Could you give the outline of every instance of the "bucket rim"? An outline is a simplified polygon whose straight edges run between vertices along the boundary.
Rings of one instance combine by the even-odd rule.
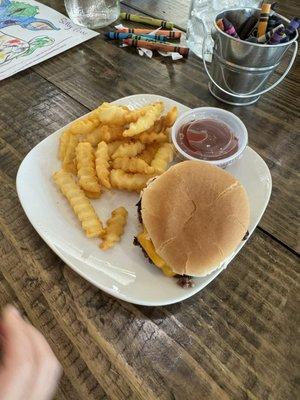
[[[214,26],[217,31],[229,37],[233,40],[239,43],[242,42],[247,45],[252,46],[260,47],[261,48],[265,47],[266,48],[277,48],[286,46],[291,44],[297,40],[299,35],[297,30],[296,29],[296,34],[294,38],[289,41],[284,43],[273,44],[264,44],[258,43],[248,42],[239,38],[236,38],[230,35],[229,35],[220,29],[216,23],[217,16],[222,13],[226,11],[230,11],[247,10],[251,11],[252,10],[260,11],[261,9],[260,8],[252,7],[237,7],[233,8],[226,8],[220,11],[216,14],[215,13],[214,22]],[[285,22],[290,23],[290,20],[280,14],[275,12],[274,14],[284,20]]]

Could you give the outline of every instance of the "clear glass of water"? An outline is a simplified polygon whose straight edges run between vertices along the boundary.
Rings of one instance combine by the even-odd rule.
[[[65,0],[65,7],[68,14],[72,21],[76,24],[84,26],[90,28],[98,28],[106,26],[118,19],[120,12],[120,0]]]
[[[215,15],[222,10],[227,8],[258,7],[261,0],[191,0],[189,18],[187,26],[187,43],[190,49],[198,56],[202,58],[202,46],[204,33],[202,23],[204,24],[207,32],[210,35],[214,20]],[[208,50],[212,52],[213,40],[209,35],[207,44]]]

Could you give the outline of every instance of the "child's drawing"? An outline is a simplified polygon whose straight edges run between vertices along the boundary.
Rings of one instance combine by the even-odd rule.
[[[93,37],[98,35],[98,33],[77,25],[73,23],[70,19],[51,8],[35,0],[0,0],[0,81],[27,68],[37,64]]]
[[[4,63],[8,63],[14,59],[30,55],[36,50],[41,47],[48,46],[54,43],[54,39],[46,36],[35,37],[28,42],[24,40],[4,33],[0,31],[0,65]]]
[[[36,31],[43,30],[57,30],[60,28],[56,28],[54,24],[47,20],[43,19],[36,18],[36,16],[39,12],[39,7],[23,2],[8,0],[0,0],[0,29],[11,26],[17,25],[25,29]]]

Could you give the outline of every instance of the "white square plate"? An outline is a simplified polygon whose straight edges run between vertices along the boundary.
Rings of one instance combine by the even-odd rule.
[[[129,214],[125,234],[120,244],[105,252],[98,248],[99,240],[86,238],[76,218],[66,200],[54,185],[51,177],[54,172],[60,168],[60,162],[57,157],[58,151],[59,137],[64,127],[45,139],[29,152],[20,166],[17,177],[17,189],[19,198],[25,212],[33,226],[42,238],[59,257],[75,271],[91,283],[111,295],[126,301],[142,305],[156,306],[171,304],[184,300],[201,290],[221,272],[242,248],[246,241],[240,244],[228,262],[224,263],[221,268],[203,278],[196,278],[194,288],[184,289],[178,286],[175,279],[165,277],[160,270],[147,262],[140,249],[133,245],[133,238],[141,229],[138,219],[135,205],[138,200],[138,195],[133,193],[114,191],[107,192],[99,199],[92,201],[96,211],[104,222],[109,216],[112,210],[119,206],[125,206]],[[249,197],[251,212],[250,235],[254,230],[261,218],[269,201],[272,186],[270,173],[266,164],[256,152],[247,146],[242,158],[227,168],[231,173],[238,178],[245,187]],[[176,105],[180,113],[185,112],[189,108],[166,97],[147,94],[139,94],[120,99],[114,102],[134,108],[159,100],[163,101],[167,110]]]

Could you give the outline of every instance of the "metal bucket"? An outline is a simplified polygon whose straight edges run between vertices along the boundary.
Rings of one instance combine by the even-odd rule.
[[[205,69],[210,79],[209,89],[213,96],[226,103],[234,105],[247,105],[252,104],[258,100],[261,95],[271,90],[281,82],[288,73],[294,62],[297,53],[298,45],[297,40],[298,36],[298,32],[296,31],[293,38],[288,42],[275,45],[269,45],[246,42],[228,35],[217,26],[216,21],[221,18],[225,17],[231,21],[235,26],[239,26],[252,14],[259,16],[261,10],[253,8],[246,8],[242,9],[234,9],[226,10],[218,14],[214,20],[214,27],[211,35],[214,41],[214,45],[212,57],[211,72],[209,72],[205,58],[208,53],[206,47],[207,32],[205,35],[203,46],[203,61]],[[291,45],[294,45],[294,51],[288,67],[280,78],[270,86],[266,87],[267,82],[278,66],[283,56]],[[282,20],[286,27],[290,21],[281,15],[277,14]]]

